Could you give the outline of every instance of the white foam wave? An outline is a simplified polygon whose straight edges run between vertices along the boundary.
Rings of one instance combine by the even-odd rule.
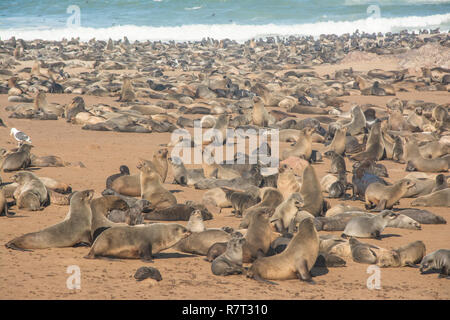
[[[450,13],[444,14],[420,17],[414,16],[394,18],[369,18],[353,21],[331,21],[306,24],[280,25],[271,24],[259,25],[222,24],[208,25],[187,25],[167,27],[138,26],[132,25],[116,26],[105,28],[91,28],[87,27],[50,29],[0,29],[0,39],[8,39],[13,36],[27,40],[41,39],[46,40],[60,40],[64,38],[80,37],[83,42],[93,38],[99,40],[107,40],[111,38],[115,40],[121,39],[125,36],[132,41],[160,40],[191,41],[200,40],[207,37],[218,39],[228,38],[238,41],[245,41],[249,39],[270,36],[308,35],[317,36],[321,34],[337,34],[352,33],[357,29],[361,32],[380,32],[384,33],[397,31],[405,29],[411,30],[428,29],[441,27],[441,31],[447,31],[450,24]]]

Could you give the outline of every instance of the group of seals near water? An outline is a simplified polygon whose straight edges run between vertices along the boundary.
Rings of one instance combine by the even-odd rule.
[[[421,224],[446,224],[445,218],[424,209],[398,208],[401,199],[415,197],[410,206],[449,206],[448,172],[450,158],[448,105],[390,98],[385,105],[354,105],[349,108],[339,97],[350,95],[395,96],[397,92],[433,86],[433,90],[447,91],[450,71],[445,69],[436,78],[434,69],[423,69],[423,76],[409,74],[407,70],[393,72],[377,69],[366,72],[344,69],[320,77],[310,66],[315,64],[339,62],[348,52],[356,50],[386,54],[399,50],[396,39],[409,49],[422,47],[427,42],[413,34],[385,34],[391,46],[380,48],[368,34],[345,35],[338,38],[323,36],[321,45],[310,38],[269,39],[241,44],[227,40],[220,41],[208,40],[184,44],[153,42],[137,43],[90,41],[78,62],[89,69],[83,76],[66,78],[62,69],[77,66],[73,59],[81,42],[76,39],[65,41],[73,51],[64,53],[65,46],[59,47],[63,61],[47,63],[48,58],[59,59],[34,42],[11,40],[1,41],[8,52],[19,46],[25,49],[19,59],[30,59],[31,48],[42,53],[32,70],[23,70],[31,79],[12,78],[7,84],[0,83],[0,91],[9,94],[9,102],[18,104],[7,107],[12,119],[55,120],[62,117],[71,125],[81,125],[84,130],[155,133],[195,127],[194,119],[222,133],[227,129],[279,129],[281,142],[293,143],[280,146],[278,173],[262,174],[268,164],[248,162],[250,155],[264,149],[273,149],[273,141],[244,154],[234,153],[234,159],[245,158],[245,162],[204,164],[199,168],[187,168],[180,158],[168,154],[176,142],[170,141],[148,158],[121,165],[118,171],[109,173],[101,196],[93,199],[94,190],[75,191],[64,189],[28,171],[20,171],[33,166],[71,166],[57,156],[37,157],[31,154],[31,144],[22,144],[18,149],[2,152],[1,160],[3,172],[18,171],[11,179],[16,185],[0,189],[0,214],[11,216],[6,198],[13,198],[19,209],[36,211],[59,201],[69,205],[67,217],[59,223],[39,231],[20,236],[5,244],[8,249],[29,250],[57,247],[90,246],[87,259],[140,259],[148,263],[161,251],[170,249],[185,253],[205,256],[211,263],[211,273],[218,276],[241,275],[266,283],[294,279],[312,283],[320,267],[344,267],[348,261],[375,264],[384,267],[420,266],[421,273],[434,268],[447,276],[450,269],[449,249],[441,249],[427,255],[425,243],[419,240],[396,248],[387,249],[364,242],[357,238],[374,238],[384,243],[390,240],[382,235],[386,227],[421,230]],[[169,189],[169,171],[175,184],[204,191],[201,204],[190,200],[182,204]],[[234,217],[240,221],[238,230],[229,227],[207,228],[204,222],[215,218],[225,208],[232,208]],[[121,106],[86,105],[82,94],[116,97]],[[390,173],[380,161],[391,161],[404,166],[405,178],[396,180],[388,179]],[[44,93],[59,92],[78,94],[68,105],[50,104],[51,96]],[[159,271],[143,267],[134,276],[139,281],[149,277],[161,281]],[[365,202],[365,206],[331,205],[330,198]],[[132,57],[148,50],[153,66]],[[427,40],[449,46],[448,37],[437,34]],[[124,69],[137,71],[132,75],[120,76],[102,71]],[[108,61],[109,54],[126,52],[120,62]],[[318,165],[329,164],[329,172],[320,180]],[[168,50],[180,55],[176,62],[159,53]],[[303,72],[285,71],[292,64],[302,64]],[[41,68],[52,74],[59,67],[58,77],[42,77]],[[181,69],[182,74],[174,79],[168,71]],[[203,150],[218,142],[212,139],[202,145]],[[330,236],[327,231],[342,231],[342,236]],[[241,70],[252,72],[256,77],[245,77]],[[195,141],[189,140],[184,147],[195,147]],[[159,101],[151,105],[146,99]],[[63,200],[56,194],[67,194]],[[222,144],[232,143],[226,138]]]

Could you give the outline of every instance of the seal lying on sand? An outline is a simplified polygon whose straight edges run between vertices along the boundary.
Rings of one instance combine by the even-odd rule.
[[[69,212],[64,220],[57,224],[40,231],[23,235],[10,241],[5,245],[7,248],[19,250],[36,249],[41,249],[57,247],[71,247],[80,244],[91,244],[91,228],[92,214],[90,206],[90,202],[94,194],[94,190],[84,190],[86,191],[75,192],[70,200],[70,207]]]

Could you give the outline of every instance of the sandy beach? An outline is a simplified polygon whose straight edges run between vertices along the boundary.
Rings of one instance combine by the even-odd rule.
[[[329,268],[327,273],[314,278],[316,284],[312,285],[294,280],[278,281],[278,286],[262,284],[242,275],[219,277],[211,274],[211,264],[201,256],[182,253],[169,249],[157,255],[151,265],[160,271],[163,279],[160,283],[149,279],[138,283],[133,277],[135,271],[146,264],[139,260],[104,261],[83,259],[89,251],[88,247],[46,249],[23,252],[7,249],[3,244],[23,234],[39,230],[65,219],[69,206],[52,205],[41,211],[32,212],[10,207],[17,214],[12,218],[0,217],[0,299],[289,299],[450,299],[450,287],[448,279],[438,279],[438,274],[421,275],[418,269],[406,267],[381,269],[381,290],[367,289],[368,265],[348,260],[344,268]],[[101,196],[107,177],[117,172],[120,165],[127,164],[133,174],[138,172],[136,165],[139,158],[150,159],[162,144],[170,142],[171,132],[134,133],[82,130],[82,125],[67,123],[63,117],[53,121],[8,118],[11,113],[4,108],[17,103],[8,101],[8,93],[0,94],[0,117],[8,127],[0,127],[0,146],[9,150],[16,147],[16,142],[9,134],[10,128],[15,127],[29,135],[35,148],[31,151],[38,156],[55,155],[66,161],[83,163],[86,167],[53,167],[33,169],[33,173],[65,182],[75,190],[95,189],[95,197]],[[398,247],[416,240],[425,242],[427,253],[450,246],[450,224],[438,225],[422,224],[422,230],[386,228],[383,234],[387,235],[383,240],[363,239],[368,243],[388,248]],[[398,55],[378,55],[375,60],[348,58],[342,62],[311,65],[307,71],[314,72],[323,79],[337,70],[352,68],[353,72],[366,72],[370,70],[400,71],[402,58]],[[448,106],[450,99],[450,91],[417,91],[414,82],[401,81],[392,83],[398,98],[406,101],[421,100]],[[392,96],[367,96],[355,91],[337,98],[343,102],[341,112],[347,112],[355,105],[371,104],[384,108]],[[179,204],[189,200],[200,202],[205,191],[172,184],[173,173],[170,167],[164,187],[173,192]],[[239,227],[240,219],[231,214],[231,208],[226,208],[205,223],[207,227]],[[122,103],[117,101],[120,91],[103,96],[81,95],[87,107],[98,104],[121,108]],[[380,160],[390,174],[386,180],[392,183],[406,176],[405,165],[389,160]],[[78,265],[81,271],[81,290],[67,289],[67,266]],[[68,104],[79,94],[69,93],[47,93],[48,103]],[[175,80],[183,75],[198,74],[202,71],[183,71],[177,66],[163,71],[173,85],[177,85]],[[320,179],[329,172],[330,160],[325,157],[323,161],[312,164]],[[63,68],[73,78],[80,78],[82,74],[92,72],[93,68],[73,66]],[[134,68],[129,69],[101,71],[101,77],[110,72],[118,78],[121,74],[147,76]],[[12,71],[21,78],[26,79],[30,74],[16,72],[33,65],[34,61],[19,61]],[[288,71],[304,72],[302,68],[287,64],[278,70],[263,70],[280,76]],[[428,207],[426,209],[450,221],[449,207]],[[342,203],[364,208],[363,201],[327,199],[332,206]],[[244,69],[245,78],[260,79],[261,70],[252,74],[248,67]],[[402,198],[396,208],[409,208],[412,198]],[[139,101],[154,105],[160,100],[139,95]],[[14,172],[1,172],[2,182],[9,182]],[[313,148],[323,153],[326,148],[323,143],[313,143]],[[346,157],[347,170],[351,171],[353,161]],[[315,115],[295,114],[298,119],[304,119]],[[323,231],[319,233],[341,235],[341,231],[331,232]],[[207,99],[195,99],[195,104],[208,102]],[[276,106],[266,106],[267,110],[281,110]],[[163,101],[183,105],[171,98]],[[188,115],[185,117],[198,119],[202,115]],[[8,76],[2,76],[2,82],[6,84]],[[282,149],[290,144],[280,143]],[[48,68],[41,67],[44,75]]]

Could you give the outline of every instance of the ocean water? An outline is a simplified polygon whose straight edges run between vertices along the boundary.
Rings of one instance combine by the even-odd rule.
[[[85,0],[0,0],[0,39],[7,39],[13,36],[27,40],[37,39],[58,40],[63,38],[80,37],[83,41],[93,38],[106,40],[110,38],[117,40],[126,36],[131,40],[174,40],[178,41],[197,40],[207,37],[218,39],[230,38],[239,41],[268,36],[310,35],[351,33],[357,30],[368,32],[395,32],[406,29],[413,31],[440,28],[442,32],[450,30],[450,0],[253,0]]]

